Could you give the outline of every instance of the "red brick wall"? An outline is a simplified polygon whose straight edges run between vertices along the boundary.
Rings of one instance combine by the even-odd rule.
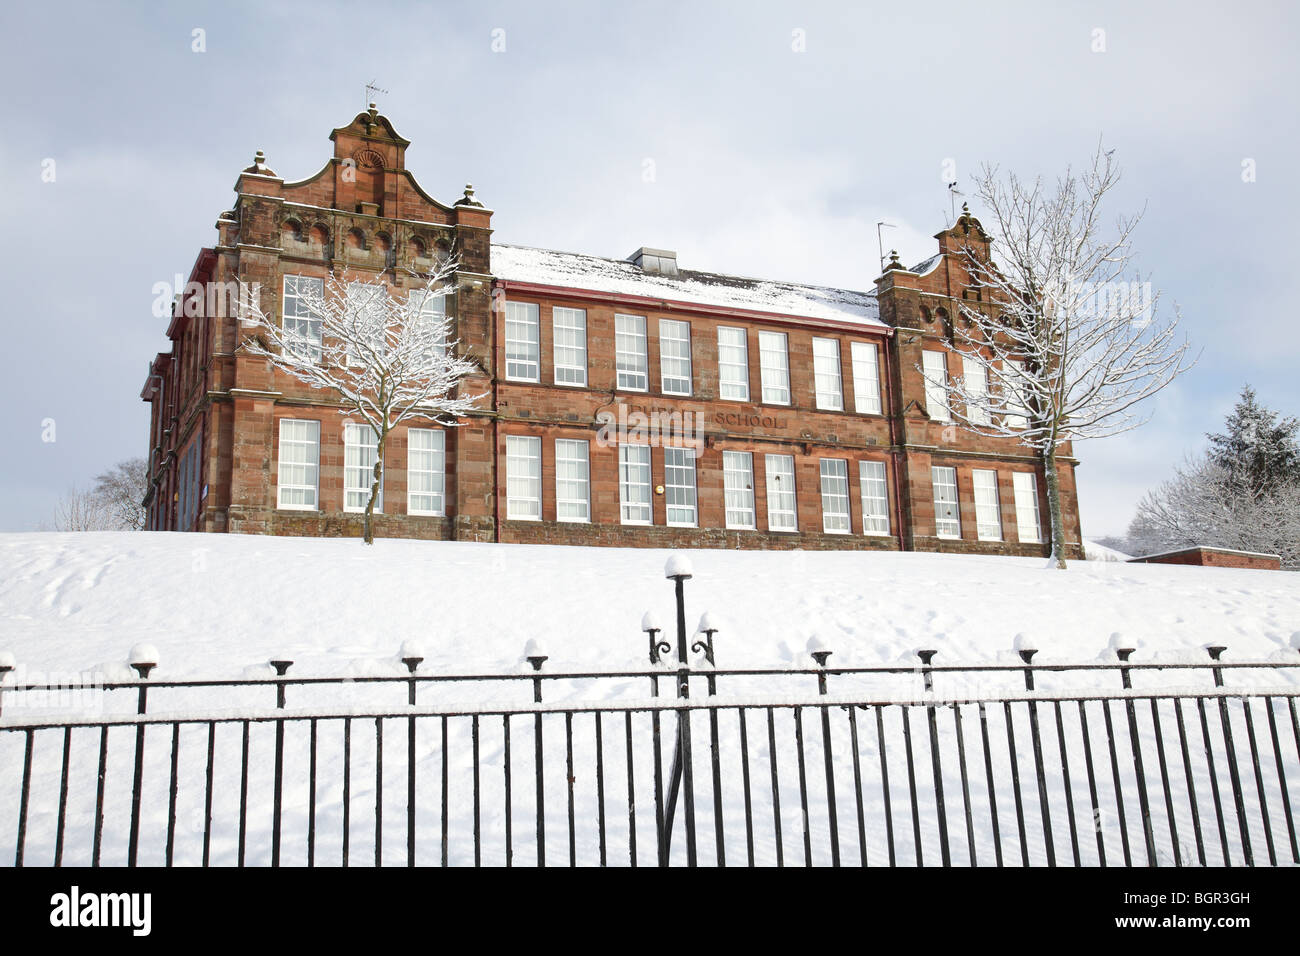
[[[1018,540],[1011,475],[1023,471],[1037,475],[1044,539],[1047,532],[1046,500],[1039,463],[1013,440],[977,436],[926,415],[920,354],[927,348],[952,349],[951,333],[936,310],[955,314],[961,283],[950,258],[926,276],[888,272],[877,285],[882,318],[893,330],[748,314],[730,316],[661,301],[635,306],[599,294],[490,284],[491,211],[467,202],[448,206],[425,195],[404,167],[406,144],[381,117],[363,113],[333,133],[334,155],[317,175],[291,186],[271,175],[241,175],[235,211],[219,221],[219,245],[202,260],[213,282],[239,278],[261,284],[263,309],[279,314],[283,274],[328,275],[331,269],[384,280],[399,288],[409,284],[407,269],[429,270],[435,254],[454,250],[462,263],[454,306],[461,349],[484,370],[463,383],[462,394],[489,393],[482,411],[447,433],[447,518],[406,517],[406,430],[398,428],[386,448],[385,511],[376,524],[381,535],[563,543],[768,548],[870,548],[1042,554],[1047,546]],[[244,330],[229,316],[174,328],[173,353],[154,362],[164,384],[146,397],[153,405],[157,490],[152,508],[162,521],[175,490],[173,450],[199,427],[205,444],[204,528],[256,533],[359,535],[361,516],[342,513],[342,415],[334,402],[237,349]],[[600,417],[620,408],[694,416],[703,428],[704,446],[697,464],[698,529],[667,528],[663,495],[653,495],[655,527],[625,527],[619,522],[617,449],[597,444]],[[321,421],[320,513],[277,510],[278,422],[287,416]],[[543,521],[505,520],[505,437],[515,433],[543,438]],[[554,438],[581,437],[591,442],[592,523],[581,525],[555,521]],[[503,302],[510,297],[539,305],[541,360],[538,383],[505,381]],[[587,311],[588,386],[578,389],[554,384],[552,308],[559,304]],[[643,393],[616,389],[614,313],[644,315],[648,339],[649,389]],[[752,453],[757,531],[725,531],[722,450]],[[764,454],[792,454],[796,464],[799,532],[767,531]],[[689,398],[661,394],[659,321],[666,318],[687,321],[691,329],[693,393]],[[747,332],[750,402],[719,399],[718,326],[743,327]],[[823,534],[819,468],[821,457],[847,461],[852,535]],[[788,340],[791,404],[782,406],[762,403],[758,331],[781,331]],[[889,489],[890,535],[863,535],[857,461],[884,461]],[[935,537],[931,464],[957,468],[963,536],[955,541]],[[844,412],[816,409],[812,337],[838,340]],[[879,349],[882,414],[857,414],[850,343],[873,342]],[[999,543],[977,540],[971,471],[978,467],[997,471],[1003,534]],[[1062,448],[1061,487],[1070,553],[1079,554],[1080,531],[1070,448]],[[652,487],[664,484],[662,451],[652,451]],[[937,236],[941,250],[968,240],[954,231]]]
[[[1209,548],[1190,548],[1185,550],[1162,555],[1157,555],[1132,559],[1135,563],[1151,563],[1193,566],[1241,568],[1264,570],[1281,570],[1281,565],[1279,556],[1248,554]]]

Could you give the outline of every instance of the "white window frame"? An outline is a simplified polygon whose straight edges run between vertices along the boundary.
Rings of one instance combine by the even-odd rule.
[[[446,464],[445,431],[439,429],[407,428],[407,514],[421,516],[446,516]],[[416,499],[430,499],[431,507],[420,507]],[[420,478],[422,486],[428,478],[428,490],[416,487],[416,478]],[[416,447],[422,442],[429,440],[429,447]]]
[[[848,469],[846,459],[822,458],[818,460],[820,465],[820,485],[824,532],[832,534],[850,534],[852,530],[849,496]],[[838,507],[842,502],[842,510]]]
[[[538,303],[506,301],[505,321],[506,379],[511,381],[540,382],[540,309]]]
[[[615,313],[616,355],[616,386],[618,390],[642,392],[648,392],[648,353],[646,316]]]
[[[440,324],[446,320],[446,302],[448,294],[444,292],[437,292],[417,289],[408,294],[421,296],[419,312],[419,321]],[[426,361],[432,359],[435,351],[444,352],[446,348],[446,337],[445,333],[423,354]]]
[[[688,396],[692,395],[693,384],[692,375],[691,332],[690,323],[683,320],[661,319],[659,325],[659,339],[662,393],[666,395]],[[684,391],[680,385],[685,382]],[[674,371],[670,375],[670,365]],[[675,351],[679,354],[669,354]]]
[[[972,479],[977,525],[977,539],[984,541],[1002,541],[1002,526],[997,471],[989,469],[973,469]]]
[[[748,402],[750,397],[747,345],[747,334],[744,328],[719,326],[717,330],[718,336],[719,392],[720,399]],[[739,342],[723,340],[739,336]]]
[[[722,454],[724,485],[725,528],[736,530],[752,530],[756,528],[755,500],[753,484],[753,455],[749,452],[723,450]]]
[[[1006,360],[1003,371],[1005,404],[1008,411],[1003,420],[1006,427],[1014,429],[1025,429],[1028,425],[1029,410],[1026,396],[1025,363],[1020,360]]]
[[[540,437],[511,435],[506,437],[506,474],[507,520],[519,520],[540,521],[542,517],[542,454]]]
[[[925,350],[923,354],[923,364],[926,406],[926,412],[932,420],[948,422],[952,420],[949,404],[947,354],[941,351]]]
[[[789,406],[791,402],[788,345],[788,338],[785,333],[765,331],[758,331],[762,403]]]
[[[767,493],[767,518],[769,531],[786,532],[798,532],[798,506],[794,455],[766,454],[765,459],[765,481]],[[776,507],[775,503],[785,497],[789,497],[789,507]],[[788,479],[789,490],[782,484],[777,483],[782,479]]]
[[[949,466],[932,466],[932,480],[935,526],[936,537],[957,540],[961,539],[961,526],[959,492],[956,468]],[[951,491],[950,499],[946,493],[941,497],[940,490]]]
[[[281,418],[278,435],[277,498],[277,508],[281,510],[320,511],[319,485],[320,421]],[[285,467],[304,467],[304,475],[312,477],[311,483],[293,483],[286,481]],[[285,491],[310,492],[311,502],[285,503]],[[286,425],[305,425],[310,427],[303,430],[310,438],[286,437]],[[301,461],[290,460],[286,455],[286,447],[310,449]],[[289,431],[299,431],[290,427]]]
[[[651,449],[648,444],[624,443],[619,446],[619,490],[621,523],[627,525],[653,525],[653,505],[651,463]],[[635,502],[632,497],[632,491],[638,492]]]
[[[571,439],[555,439],[555,476],[556,520],[560,522],[577,523],[591,523],[590,497],[590,441]]]
[[[323,278],[294,274],[284,274],[282,286],[282,328],[287,333],[295,333],[302,336],[309,344],[310,357],[315,362],[320,362],[322,355],[322,317],[312,312],[303,301],[301,291],[304,284],[312,284],[318,288],[320,296],[324,296],[324,282]]]
[[[1013,472],[1013,491],[1017,522],[1017,530],[1018,538],[1021,543],[1043,543],[1043,534],[1039,501],[1037,474],[1028,472]],[[1027,529],[1032,532],[1032,537],[1027,533]]]
[[[859,463],[860,479],[860,492],[863,520],[863,533],[869,535],[888,535],[890,531],[889,502],[886,464],[884,462],[862,459]]]
[[[882,414],[879,374],[878,346],[874,343],[856,341],[851,343],[851,350],[855,411],[861,414]]]
[[[691,447],[664,446],[663,450],[665,519],[667,525],[677,527],[698,527],[698,509],[696,451]],[[679,514],[673,518],[674,512]]]
[[[388,290],[382,284],[360,280],[349,281],[346,290],[347,301],[346,313],[353,326],[353,338],[359,338],[358,333],[368,325],[371,319],[372,302],[388,299]],[[368,343],[371,349],[382,354],[386,345],[384,330],[376,330],[376,334]],[[362,358],[354,352],[352,344],[348,343],[346,358],[349,365],[364,365]],[[387,310],[385,300],[377,307],[383,315]]]
[[[836,338],[814,337],[812,341],[813,353],[815,398],[817,408],[821,410],[843,411],[844,407],[840,344]]]
[[[552,307],[554,383],[558,385],[573,387],[585,387],[587,383],[587,314],[585,309],[556,306]]]
[[[986,364],[980,359],[970,356],[962,356],[963,381],[964,391],[974,400],[967,404],[966,417],[969,422],[976,425],[985,426],[992,424],[987,402],[988,390],[988,376]]]
[[[378,435],[370,425],[364,423],[344,422],[344,511],[350,513],[363,513],[369,501],[375,459],[378,455]],[[383,514],[383,496],[384,474],[381,466],[380,486],[374,510],[375,514]],[[359,504],[349,505],[349,496],[359,495]],[[360,487],[352,483],[357,476],[365,476]],[[361,441],[367,432],[371,441]],[[353,457],[364,460],[353,461]]]

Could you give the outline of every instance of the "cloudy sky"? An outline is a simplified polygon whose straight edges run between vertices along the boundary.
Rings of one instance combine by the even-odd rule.
[[[1147,210],[1137,241],[1143,269],[1181,311],[1200,364],[1150,405],[1152,420],[1138,432],[1077,447],[1084,533],[1094,537],[1124,531],[1137,499],[1218,426],[1246,381],[1273,407],[1300,414],[1298,321],[1286,313],[1297,250],[1300,68],[1293,50],[1300,18],[1289,4],[975,3],[525,3],[316,3],[295,4],[6,4],[0,25],[7,133],[0,138],[5,227],[0,234],[7,364],[0,385],[0,530],[28,530],[50,521],[57,497],[118,460],[147,452],[147,406],[137,398],[151,357],[166,346],[165,323],[151,314],[154,284],[188,271],[256,148],[286,180],[314,174],[332,152],[327,135],[365,106],[367,81],[377,81],[381,110],[412,143],[407,164],[431,194],[452,202],[468,180],[493,210],[496,240],[622,257],[642,244],[676,249],[683,266],[870,290],[878,271],[876,221],[898,225],[886,237],[908,263],[930,256],[950,214],[944,166],[951,163],[963,187],[981,162],[1050,177],[1087,157],[1101,136],[1126,170],[1113,211]]]

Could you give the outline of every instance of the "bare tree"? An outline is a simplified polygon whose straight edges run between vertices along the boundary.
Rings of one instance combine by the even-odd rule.
[[[385,283],[348,279],[332,272],[320,290],[306,286],[297,290],[310,319],[284,322],[260,309],[257,295],[241,281],[239,309],[241,323],[251,332],[241,346],[247,353],[265,358],[273,367],[312,387],[333,394],[350,414],[373,429],[376,452],[369,498],[364,512],[363,533],[365,543],[373,544],[373,513],[380,493],[385,443],[392,429],[411,419],[422,419],[453,428],[457,418],[471,411],[483,395],[465,397],[454,394],[463,378],[479,370],[476,364],[455,354],[459,343],[451,339],[453,324],[443,305],[458,266],[450,258],[408,294],[391,291]]]
[[[142,530],[145,525],[145,510],[142,504],[148,488],[148,466],[145,459],[137,457],[119,462],[96,477],[96,483],[90,494],[100,499],[116,528],[123,530]]]
[[[1063,442],[1109,436],[1130,430],[1145,422],[1135,407],[1189,368],[1187,341],[1177,341],[1178,312],[1161,324],[1155,320],[1158,299],[1132,270],[1131,238],[1141,216],[1120,217],[1111,229],[1103,226],[1101,205],[1121,177],[1109,153],[1099,146],[1085,171],[1067,170],[1052,190],[1039,179],[1029,182],[986,165],[975,178],[976,194],[996,231],[989,256],[968,245],[961,257],[976,297],[959,301],[960,320],[953,323],[952,340],[957,351],[971,363],[949,382],[928,381],[949,391],[952,415],[962,427],[982,435],[1013,438],[1036,453],[1044,469],[1051,531],[1051,553],[1057,568],[1066,568],[1057,453]]]
[[[55,508],[54,531],[75,532],[120,530],[105,500],[94,492],[73,488],[60,498]]]
[[[1142,555],[1198,545],[1280,555],[1284,569],[1300,570],[1300,481],[1286,481],[1265,489],[1253,489],[1242,483],[1232,469],[1208,456],[1188,460],[1171,478],[1140,501],[1128,535],[1130,546]]]

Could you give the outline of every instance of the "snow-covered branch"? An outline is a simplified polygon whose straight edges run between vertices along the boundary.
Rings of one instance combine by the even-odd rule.
[[[1179,312],[1158,321],[1159,297],[1133,268],[1132,237],[1142,215],[1118,219],[1110,229],[1103,225],[1101,207],[1121,176],[1111,154],[1099,147],[1083,172],[1067,171],[1050,193],[1039,179],[1028,182],[987,165],[976,178],[977,198],[988,213],[994,237],[987,256],[978,244],[968,244],[958,256],[975,297],[956,300],[958,313],[952,324],[952,344],[963,360],[964,372],[941,382],[920,369],[932,387],[947,389],[952,416],[962,427],[982,435],[1011,438],[1041,456],[1047,473],[1054,551],[1059,558],[1062,545],[1059,506],[1054,499],[1055,455],[1062,442],[1110,436],[1133,429],[1146,421],[1139,406],[1191,366],[1187,341],[1178,339]]]
[[[256,295],[241,281],[239,303],[240,321],[246,332],[241,348],[302,383],[329,393],[352,415],[371,427],[377,439],[376,481],[366,515],[366,538],[370,541],[369,518],[378,491],[384,442],[390,431],[409,419],[420,418],[453,428],[461,417],[473,411],[484,395],[457,395],[462,380],[482,369],[457,354],[459,342],[453,338],[454,321],[445,308],[447,297],[453,294],[457,263],[450,259],[408,292],[392,290],[382,281],[359,280],[332,272],[326,280],[287,276],[280,316],[263,311]]]

